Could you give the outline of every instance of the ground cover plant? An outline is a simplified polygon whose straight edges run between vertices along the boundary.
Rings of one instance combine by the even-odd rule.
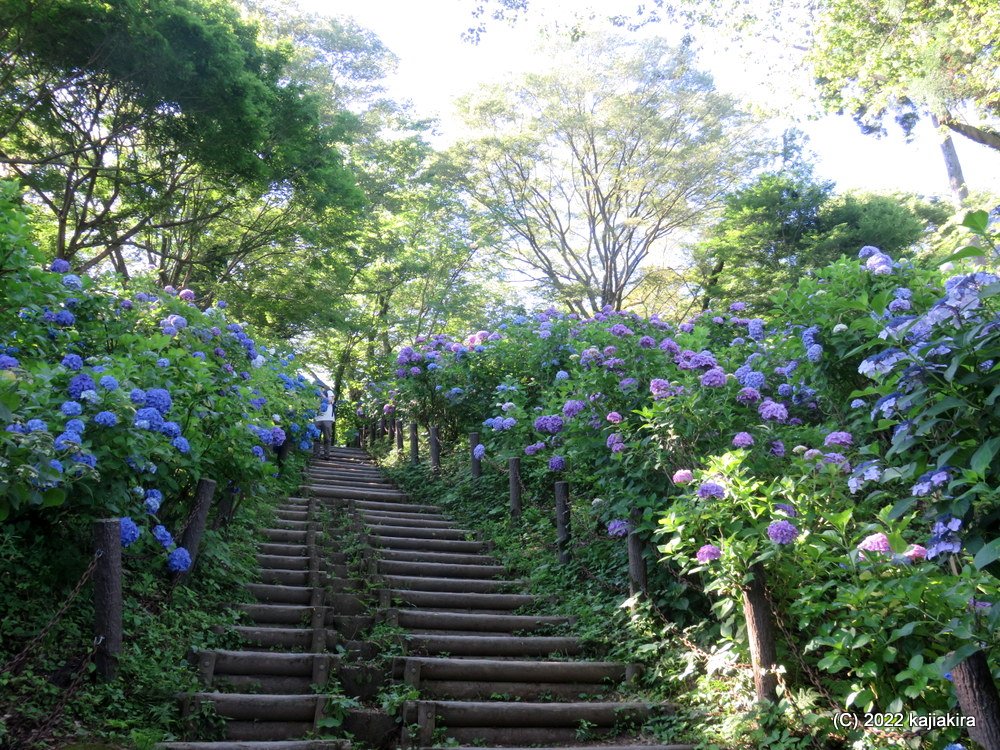
[[[237,615],[223,606],[253,573],[252,528],[269,506],[265,499],[280,497],[293,487],[317,431],[312,420],[320,403],[318,389],[296,370],[295,356],[285,345],[252,337],[239,322],[228,319],[224,301],[202,310],[194,290],[157,289],[150,279],[79,275],[64,260],[46,261],[31,241],[31,221],[14,184],[0,182],[0,543],[0,691],[4,696],[0,730],[11,742],[40,741],[47,734],[118,739],[131,735],[134,742],[178,732],[179,711],[175,693],[194,687],[194,672],[184,666],[185,651],[211,640],[210,625],[233,623]],[[119,518],[125,557],[125,643],[118,682],[95,684],[92,657],[93,602],[87,585],[40,642],[32,642],[69,597],[93,558],[91,522],[101,518]],[[172,575],[189,570],[192,555],[178,543],[193,508],[195,488],[202,477],[217,481],[216,505],[190,586],[178,586]],[[14,659],[25,648],[26,659]]]
[[[510,456],[520,456],[525,483],[548,511],[530,522],[551,537],[551,482],[563,478],[572,484],[574,528],[601,526],[609,537],[637,532],[659,550],[649,597],[690,644],[691,669],[672,674],[684,685],[708,686],[748,659],[742,595],[751,578],[763,579],[778,630],[778,694],[787,709],[781,722],[755,722],[756,734],[728,727],[728,740],[792,747],[832,741],[860,747],[943,745],[968,739],[960,728],[919,726],[930,719],[959,712],[950,671],[973,652],[996,653],[998,532],[996,399],[999,387],[998,278],[981,265],[963,266],[967,258],[991,253],[995,243],[984,211],[966,217],[978,242],[947,259],[892,258],[869,245],[780,292],[766,318],[746,318],[740,300],[677,325],[609,309],[587,320],[551,310],[510,320],[459,341],[440,336],[418,339],[396,352],[384,379],[371,382],[361,413],[373,421],[389,415],[442,426],[446,445],[464,445],[466,430],[480,432],[479,458],[502,469]],[[844,712],[906,715],[905,725],[866,728],[834,724],[837,714]]]

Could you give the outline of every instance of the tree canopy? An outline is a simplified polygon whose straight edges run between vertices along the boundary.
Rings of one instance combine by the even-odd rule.
[[[464,101],[464,115],[475,136],[457,147],[456,156],[467,190],[501,234],[500,248],[509,265],[523,269],[546,294],[584,314],[610,305],[618,309],[642,276],[643,261],[672,237],[693,227],[718,200],[760,162],[764,145],[751,118],[731,98],[715,91],[710,77],[696,68],[691,50],[670,47],[662,38],[639,42],[616,36],[590,36],[563,48],[553,71],[529,75],[509,84],[491,87]]]

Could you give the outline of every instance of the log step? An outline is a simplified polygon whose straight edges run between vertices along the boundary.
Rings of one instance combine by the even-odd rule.
[[[192,697],[196,703],[212,703],[218,714],[230,719],[247,721],[274,722],[312,722],[317,713],[317,702],[326,701],[325,696],[309,695],[278,695],[235,693],[195,692]]]
[[[349,740],[296,740],[292,741],[249,741],[195,742],[166,742],[157,744],[156,748],[164,750],[351,750],[351,744]]]
[[[473,579],[494,579],[506,573],[506,567],[497,565],[444,563],[430,562],[402,561],[380,559],[375,561],[376,572],[385,575],[414,576],[432,578]]]
[[[510,588],[518,588],[522,586],[524,581],[495,579],[469,579],[391,575],[384,575],[380,577],[384,584],[394,589],[403,589],[419,591],[429,591],[463,593],[493,593]]]
[[[568,655],[579,655],[582,651],[579,640],[574,637],[540,636],[499,636],[446,634],[402,634],[399,638],[408,654],[448,654],[458,656],[548,656],[553,654]]]
[[[536,630],[554,626],[571,624],[572,617],[498,614],[469,614],[449,612],[431,612],[424,610],[403,609],[389,611],[399,626],[413,630],[427,629],[440,630],[470,631],[511,632]]]
[[[387,604],[396,601],[413,605],[422,609],[435,608],[450,608],[454,610],[466,608],[472,609],[506,611],[512,610],[535,603],[539,597],[523,594],[504,594],[413,590],[395,589],[383,589],[382,593],[387,598]]]
[[[488,544],[478,541],[467,541],[443,539],[416,539],[400,537],[387,536],[376,533],[372,533],[367,536],[368,543],[376,548],[454,552],[471,553],[480,552],[488,549]]]
[[[439,540],[466,541],[468,536],[475,534],[472,530],[453,528],[426,528],[369,523],[365,525],[371,529],[371,534],[382,537],[399,537],[420,540],[426,539]]]

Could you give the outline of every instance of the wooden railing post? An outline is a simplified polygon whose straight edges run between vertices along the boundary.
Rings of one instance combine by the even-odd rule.
[[[412,422],[409,426],[410,450],[410,462],[416,464],[419,460],[418,427],[418,423]]]
[[[469,432],[470,466],[471,475],[474,479],[480,477],[482,473],[482,460],[476,457],[476,449],[480,444],[480,436],[478,432]]]
[[[402,453],[404,446],[404,435],[403,420],[394,420],[396,447],[398,452]]]
[[[777,678],[772,670],[777,661],[774,624],[769,602],[766,595],[764,566],[760,563],[756,563],[749,569],[753,578],[742,586],[744,608],[755,689],[758,701],[777,701]]]
[[[571,538],[569,492],[569,483],[565,481],[555,482],[556,523],[557,529],[557,543],[558,559],[560,563],[569,563],[571,556]]]
[[[642,514],[636,509],[630,514],[631,528],[628,533],[627,542],[630,596],[634,597],[638,594],[647,592],[647,572],[646,561],[643,555],[643,547],[642,540],[636,530]]]
[[[441,451],[439,429],[437,426],[429,426],[429,444],[430,462],[432,470],[439,471],[441,467],[441,462],[440,457]]]
[[[520,477],[520,457],[509,457],[508,462],[509,486],[510,510],[511,521],[516,522],[520,520],[522,511],[521,480]]]
[[[95,657],[97,672],[101,680],[108,681],[115,679],[117,670],[117,657],[121,650],[122,638],[122,589],[121,520],[117,518],[95,520],[94,525],[94,540],[95,554],[101,554],[93,573],[95,618],[95,635],[99,641]]]

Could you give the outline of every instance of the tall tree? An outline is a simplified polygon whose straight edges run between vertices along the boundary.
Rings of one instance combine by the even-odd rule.
[[[315,97],[283,78],[284,53],[258,43],[256,28],[244,21],[233,4],[206,0],[150,0],[144,3],[93,3],[79,0],[45,3],[14,0],[0,4],[0,79],[6,84],[0,92],[0,164],[18,176],[31,190],[33,200],[47,208],[54,220],[53,249],[61,258],[78,256],[84,267],[109,259],[124,266],[122,251],[140,231],[177,226],[178,217],[162,217],[179,195],[213,181],[218,186],[235,179],[264,193],[280,188],[308,193],[315,204],[328,205],[357,199],[352,178],[336,146],[346,138],[350,117],[320,124]],[[182,220],[199,224],[207,215],[196,210]]]
[[[763,173],[750,184],[728,196],[722,217],[709,236],[692,250],[696,272],[700,278],[702,309],[721,302],[743,301],[759,312],[769,306],[769,299],[781,286],[793,283],[809,271],[836,260],[842,254],[853,255],[863,245],[872,244],[893,255],[909,250],[931,229],[946,220],[950,211],[941,205],[928,203],[914,196],[887,196],[851,193],[834,197],[832,183],[815,181],[808,173]]]
[[[509,267],[525,272],[543,290],[583,315],[610,305],[618,309],[640,278],[643,262],[673,235],[693,228],[721,196],[760,163],[763,146],[756,123],[729,98],[715,91],[710,77],[697,69],[690,49],[672,48],[662,38],[641,42],[610,35],[592,35],[561,47],[553,71],[529,75],[511,84],[491,87],[464,101],[464,116],[476,136],[455,149],[467,189],[502,234],[501,249]]]

